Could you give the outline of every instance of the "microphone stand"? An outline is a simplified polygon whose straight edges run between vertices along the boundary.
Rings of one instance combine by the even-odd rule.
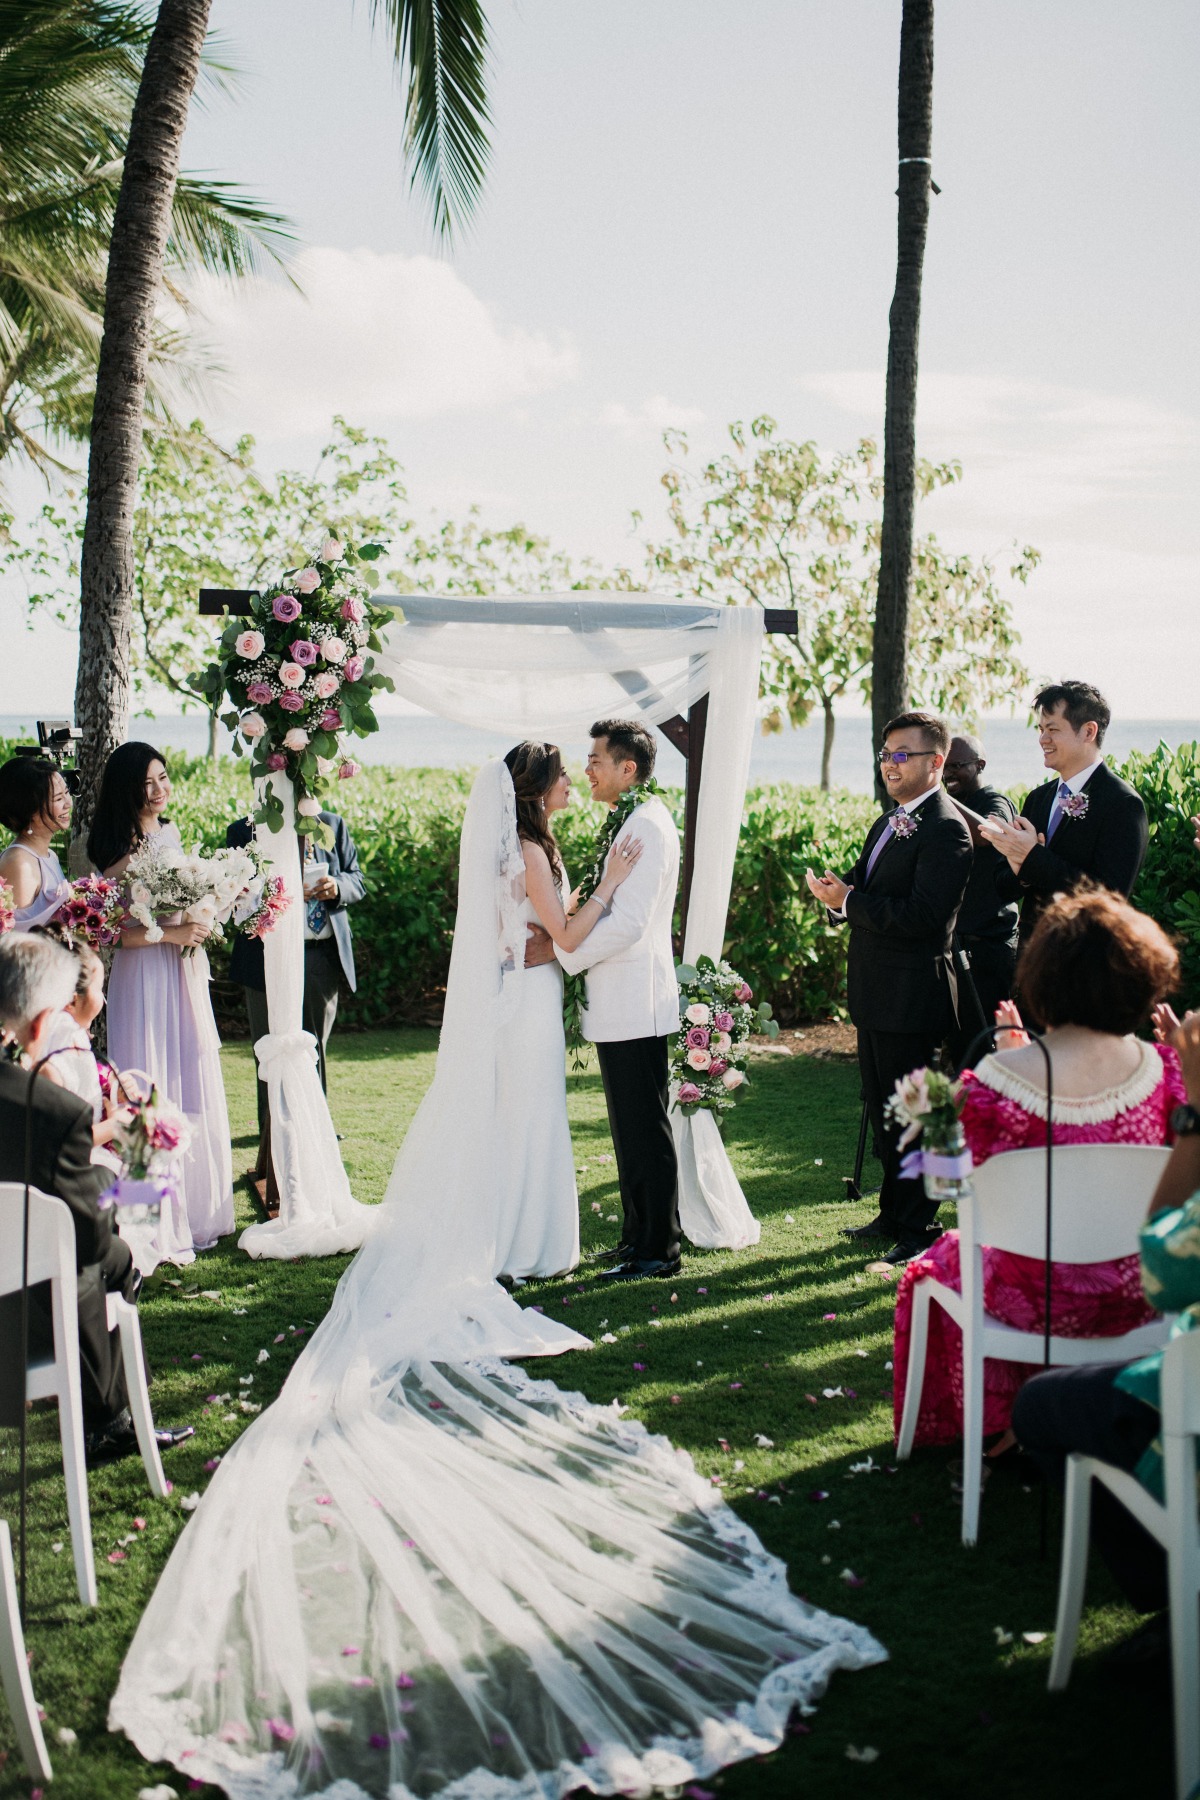
[[[1052,1059],[1042,1034],[1026,1025],[1022,1027],[1031,1043],[1037,1046],[1043,1058],[1046,1086],[1044,1287],[1043,1368],[1050,1369],[1052,1287],[1052,1268],[1051,1259],[1053,1203],[1053,1087]],[[968,1046],[960,1062],[959,1073],[973,1062],[978,1051],[987,1043],[994,1047],[997,1033],[1017,1028],[992,1024],[977,1035]],[[1048,1515],[1047,1510],[1048,1490],[1043,1484],[1040,1531],[1040,1556],[1044,1560],[1047,1553]]]

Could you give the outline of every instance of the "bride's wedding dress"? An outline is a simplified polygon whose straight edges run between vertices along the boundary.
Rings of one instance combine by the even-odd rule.
[[[109,1717],[144,1753],[241,1800],[556,1800],[576,1789],[644,1795],[777,1746],[793,1704],[809,1705],[835,1669],[865,1667],[885,1654],[865,1630],[815,1610],[789,1594],[784,1569],[664,1438],[499,1360],[586,1346],[586,1339],[514,1301],[491,1278],[495,1258],[497,1050],[523,990],[524,881],[508,770],[490,763],[474,785],[463,834],[458,915],[442,1039],[434,1082],[403,1144],[378,1221],[277,1398],[225,1458],[169,1560],[128,1652]]]

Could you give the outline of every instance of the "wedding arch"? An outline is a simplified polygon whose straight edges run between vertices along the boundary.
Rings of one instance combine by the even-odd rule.
[[[796,614],[648,594],[603,591],[476,598],[424,594],[376,597],[397,612],[374,659],[402,697],[441,717],[521,738],[579,740],[597,717],[624,715],[657,728],[684,756],[687,764],[681,949],[683,961],[721,956],[755,723],[763,631],[796,632]],[[289,1257],[357,1247],[368,1211],[353,1200],[317,1075],[312,1040],[300,1029],[303,982],[302,908],[294,905],[264,942],[270,1033],[255,1046],[270,1098],[272,1158],[280,1197],[279,1218],[247,1229],[240,1242],[252,1255]],[[701,1110],[688,1118],[672,1113],[680,1161],[680,1205],[685,1233],[697,1247],[739,1247],[758,1238],[713,1117]],[[292,783],[277,774],[271,778],[284,809],[283,829],[258,832],[261,847],[293,894],[301,890]],[[250,592],[206,589],[199,598],[203,613],[248,611]]]

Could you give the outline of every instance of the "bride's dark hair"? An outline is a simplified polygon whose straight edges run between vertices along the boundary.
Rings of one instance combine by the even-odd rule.
[[[545,796],[559,779],[563,769],[561,753],[555,745],[524,740],[507,753],[504,760],[512,776],[515,791],[518,832],[521,837],[540,845],[557,876],[562,874],[561,856],[543,802]]]

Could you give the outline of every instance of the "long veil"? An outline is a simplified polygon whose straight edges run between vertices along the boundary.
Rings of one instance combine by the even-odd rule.
[[[524,885],[510,778],[504,764],[488,764],[473,787],[463,832],[455,942],[436,1076],[399,1152],[379,1220],[277,1398],[226,1456],[166,1566],[127,1654],[109,1717],[144,1753],[244,1800],[555,1800],[575,1789],[644,1794],[776,1747],[793,1704],[807,1707],[836,1667],[865,1667],[885,1654],[865,1630],[811,1609],[788,1592],[785,1570],[666,1440],[498,1359],[587,1346],[584,1338],[514,1302],[491,1278],[495,1212],[491,1169],[497,1032],[521,995]]]

